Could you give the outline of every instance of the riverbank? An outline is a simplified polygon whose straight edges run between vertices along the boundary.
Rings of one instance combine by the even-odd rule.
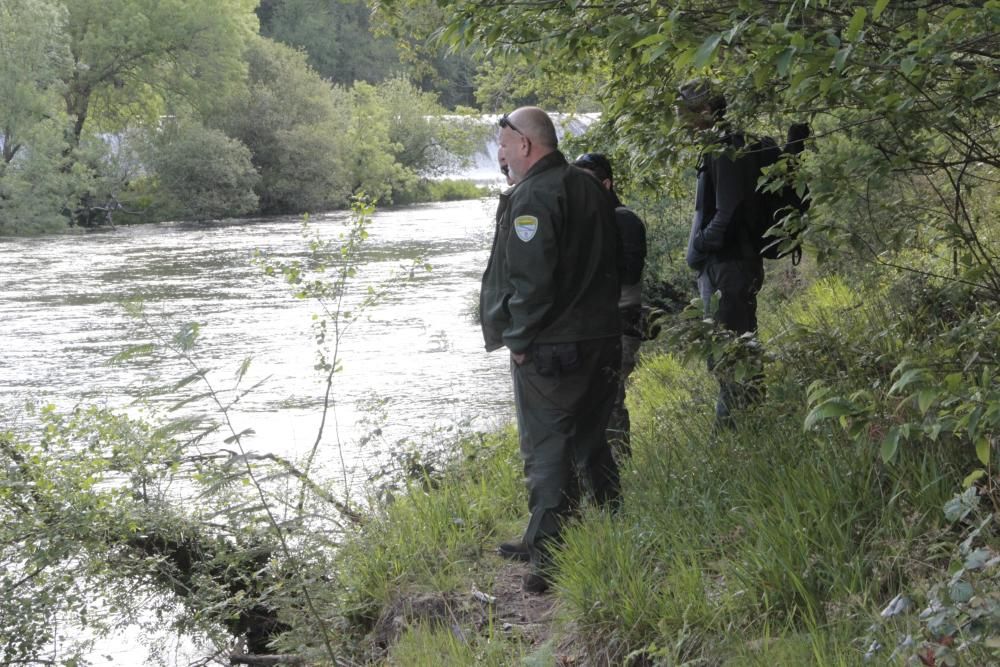
[[[392,202],[379,205],[380,210],[390,211],[414,205],[452,202],[468,200],[478,200],[492,195],[497,186],[486,185],[469,179],[435,179],[421,178],[413,181],[407,188],[396,191]],[[122,226],[166,223],[176,219],[174,211],[159,207],[141,197],[125,197],[125,202],[94,209],[94,213],[88,216],[89,224],[82,226],[77,222],[75,226],[63,228],[62,233],[104,230]],[[231,217],[221,216],[226,223],[235,223],[264,216],[275,217],[286,215],[307,215],[293,212],[272,211],[266,214],[258,211],[236,214]],[[350,205],[346,204],[342,207],[319,211],[309,211],[308,215],[326,215],[349,211]],[[45,229],[41,233],[53,233],[60,230]],[[20,236],[31,236],[37,234],[29,231]]]
[[[634,456],[623,469],[624,507],[614,518],[588,508],[568,531],[552,594],[539,597],[519,592],[519,568],[495,556],[496,544],[520,535],[527,512],[514,431],[508,430],[466,443],[448,468],[412,479],[405,493],[374,509],[364,529],[348,538],[336,557],[337,585],[323,587],[326,615],[340,619],[336,635],[343,657],[359,664],[418,665],[862,665],[924,660],[923,664],[989,664],[997,649],[969,624],[968,596],[940,592],[952,574],[994,601],[997,560],[979,568],[976,580],[963,566],[962,539],[991,553],[996,540],[985,531],[971,536],[973,509],[959,523],[949,523],[941,509],[962,489],[961,480],[972,463],[965,452],[943,442],[920,441],[889,464],[880,458],[879,441],[858,442],[836,423],[813,419],[805,387],[833,372],[887,376],[886,356],[905,341],[875,336],[888,316],[905,314],[910,304],[888,301],[885,287],[852,288],[837,279],[819,280],[784,299],[787,282],[776,276],[762,298],[762,336],[772,355],[767,368],[768,400],[744,417],[738,430],[713,436],[711,418],[716,386],[699,361],[684,362],[666,351],[666,340],[646,349],[630,394]],[[286,637],[285,647],[306,647],[318,628],[306,622]],[[858,364],[867,358],[882,358],[881,364]]]

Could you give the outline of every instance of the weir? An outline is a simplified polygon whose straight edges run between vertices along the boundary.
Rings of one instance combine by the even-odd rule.
[[[502,184],[503,180],[498,168],[497,156],[498,148],[496,132],[492,132],[488,137],[479,151],[475,154],[469,167],[460,172],[446,175],[445,178],[457,178],[471,180],[480,185],[491,185]],[[550,114],[555,124],[560,143],[566,136],[581,136],[601,115],[596,113],[572,114],[560,113]],[[495,114],[481,116],[481,122],[495,128],[501,115]],[[575,156],[567,155],[567,159],[571,159]]]

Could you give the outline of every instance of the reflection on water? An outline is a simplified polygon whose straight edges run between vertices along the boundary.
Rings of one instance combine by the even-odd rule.
[[[316,436],[323,395],[323,377],[312,367],[317,360],[311,327],[317,304],[294,299],[283,281],[265,278],[251,260],[255,248],[274,260],[290,261],[307,253],[299,218],[279,218],[227,224],[172,224],[119,229],[75,237],[0,239],[0,409],[4,416],[0,428],[25,420],[20,407],[28,398],[68,407],[80,402],[124,406],[151,382],[181,378],[191,371],[179,360],[108,365],[107,360],[128,345],[152,340],[150,329],[125,315],[121,302],[141,297],[154,327],[169,333],[182,322],[195,321],[202,325],[195,353],[217,385],[230,386],[244,357],[254,357],[243,387],[265,379],[263,386],[240,401],[235,426],[257,431],[248,446],[293,457],[307,452]],[[333,464],[336,432],[345,444],[348,462],[366,462],[376,445],[389,449],[402,439],[469,420],[478,428],[488,428],[510,417],[510,394],[506,355],[485,353],[478,327],[471,315],[492,236],[492,201],[467,201],[377,212],[363,251],[364,265],[347,300],[356,302],[370,286],[378,286],[415,257],[424,255],[434,270],[391,288],[386,298],[351,326],[340,347],[343,370],[335,376],[337,432],[329,426],[320,452]],[[311,224],[325,238],[335,237],[347,222],[345,213],[314,217]],[[353,444],[377,425],[382,435],[363,449]],[[382,418],[371,410],[380,405]]]

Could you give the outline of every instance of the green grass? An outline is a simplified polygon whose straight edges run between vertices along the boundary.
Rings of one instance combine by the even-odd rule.
[[[480,587],[491,586],[493,571],[482,564],[485,551],[494,547],[493,543],[510,537],[510,529],[524,513],[523,488],[519,463],[510,445],[512,434],[508,431],[487,439],[465,442],[466,453],[461,462],[440,479],[414,481],[399,499],[373,513],[370,520],[357,536],[341,549],[341,559],[345,564],[341,579],[349,595],[341,604],[352,610],[354,619],[363,629],[377,619],[381,610],[403,592],[469,590],[469,582],[477,582]]]
[[[385,661],[387,665],[402,667],[468,667],[472,666],[493,667],[506,667],[523,658],[520,645],[510,641],[494,626],[490,625],[482,636],[461,630],[456,627],[418,625],[404,633],[389,652]]]

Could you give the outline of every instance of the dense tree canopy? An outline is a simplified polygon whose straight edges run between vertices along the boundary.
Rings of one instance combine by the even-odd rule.
[[[245,66],[241,58],[245,42],[257,29],[253,0],[223,0],[207,3],[196,0],[72,0],[65,3],[69,13],[68,27],[73,63],[65,94],[66,110],[75,120],[73,133],[77,140],[91,117],[103,131],[120,129],[129,120],[140,118],[150,120],[167,111],[168,99],[174,106],[187,99],[196,104],[198,99],[213,96],[239,83]]]
[[[996,310],[1000,297],[1000,231],[996,227],[1000,159],[1000,3],[854,1],[754,2],[747,0],[680,0],[668,3],[544,0],[528,3],[458,0],[437,35],[444,43],[480,49],[489,57],[521,63],[522,76],[547,74],[554,63],[562,66],[567,77],[592,76],[603,115],[590,140],[609,146],[635,179],[657,188],[687,189],[698,152],[718,149],[716,134],[691,135],[674,117],[678,85],[695,77],[708,79],[727,96],[729,123],[753,133],[780,134],[793,121],[809,121],[814,131],[811,147],[788,177],[813,202],[808,215],[784,222],[789,228],[804,229],[800,239],[814,257],[838,271],[854,270],[862,280],[877,280],[879,276],[916,276],[928,292],[926,304],[946,309],[954,319],[938,338],[936,314],[902,356],[892,378],[864,379],[877,390],[846,385],[842,391],[859,390],[850,400],[821,389],[811,396],[817,409],[809,423],[837,417],[863,439],[873,433],[883,440],[883,456],[890,460],[907,437],[937,440],[945,432],[962,446],[973,445],[984,467],[991,464],[990,449],[1000,428],[1000,396],[993,381]],[[390,19],[428,8],[426,0],[380,0],[376,8]],[[495,90],[518,91],[520,79],[494,79]],[[836,374],[824,380],[835,386],[844,379]]]
[[[338,157],[341,153],[338,121],[330,86],[306,66],[304,53],[262,37],[254,37],[245,53],[249,71],[247,86],[229,97],[221,97],[209,121],[250,148],[254,165],[262,177],[258,187],[262,210],[269,212],[288,210],[294,211],[317,210],[331,207],[333,202],[343,200],[347,190],[336,187],[339,180]]]
[[[364,188],[382,202],[414,200],[428,195],[425,178],[442,172],[472,150],[468,132],[454,123],[427,120],[444,112],[433,94],[423,93],[395,70],[404,69],[390,40],[373,36],[368,24],[368,8],[358,0],[277,0],[261,4],[248,0],[218,2],[123,0],[104,1],[10,0],[0,7],[0,233],[30,233],[116,222],[230,216],[251,212],[294,213],[346,206],[353,193]],[[243,173],[242,148],[249,150],[253,173]],[[187,178],[204,159],[205,178]],[[258,9],[265,35],[257,34]],[[199,131],[206,144],[190,141]]]
[[[262,0],[257,12],[261,20],[261,34],[274,40],[304,50],[307,55],[309,64],[322,76],[337,84],[349,86],[358,81],[377,83],[392,76],[400,67],[398,55],[393,41],[385,37],[377,38],[371,32],[368,7],[363,0]]]
[[[75,187],[74,178],[66,173],[65,146],[62,137],[69,120],[59,108],[65,80],[70,70],[70,53],[62,35],[68,15],[61,4],[52,0],[10,0],[0,5],[0,156],[0,233],[23,229],[42,230],[60,226],[60,211],[70,200]]]
[[[67,18],[65,9],[53,0],[10,0],[0,6],[0,144],[2,151],[3,164],[10,163],[23,145],[25,138],[37,124],[51,115],[54,96],[59,95],[62,82],[69,71],[70,54],[62,34]]]
[[[251,213],[258,209],[258,196],[253,190],[260,177],[251,162],[251,151],[238,140],[230,138],[220,131],[211,129],[190,121],[170,123],[160,131],[153,134],[146,163],[155,173],[158,192],[165,198],[160,208],[167,218],[183,220],[204,220]]]

